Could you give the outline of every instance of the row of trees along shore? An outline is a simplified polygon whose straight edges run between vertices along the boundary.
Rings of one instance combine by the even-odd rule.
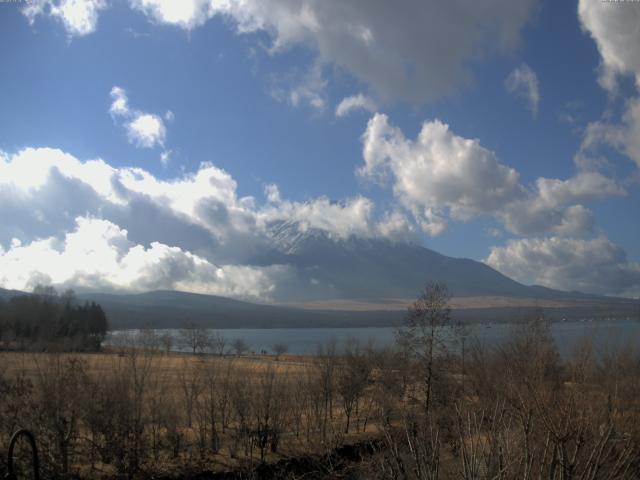
[[[33,294],[13,296],[5,302],[0,301],[0,341],[3,349],[34,350],[42,350],[57,349],[71,351],[99,351],[108,329],[108,321],[102,307],[94,302],[79,303],[73,291],[67,290],[60,294],[52,286],[35,286]]]
[[[410,309],[393,348],[377,349],[350,339],[339,349],[335,343],[321,345],[316,356],[281,359],[209,355],[177,355],[152,347],[121,348],[118,355],[90,355],[62,353],[0,353],[0,455],[4,455],[10,433],[19,425],[35,431],[42,456],[43,475],[48,478],[186,478],[206,471],[235,469],[237,478],[420,480],[632,480],[640,478],[640,353],[636,344],[615,348],[597,347],[586,337],[564,361],[560,358],[547,322],[541,314],[513,327],[510,336],[499,345],[485,346],[451,323],[446,287],[429,284]],[[344,452],[343,444],[369,444],[357,462],[345,460],[335,452]],[[273,463],[298,457],[269,478],[259,468],[264,462]],[[442,326],[452,327],[461,341],[453,345]]]
[[[144,328],[135,332],[121,332],[111,340],[110,346],[117,349],[123,347],[130,346],[168,353],[176,349],[193,354],[209,354],[221,356],[232,354],[239,356],[249,353],[253,354],[257,353],[262,354],[273,353],[277,358],[288,352],[288,345],[280,340],[276,342],[268,349],[263,349],[258,352],[252,351],[251,346],[242,338],[235,338],[231,340],[225,337],[223,333],[209,329],[195,322],[186,321],[176,335],[168,331],[156,330],[152,328]]]

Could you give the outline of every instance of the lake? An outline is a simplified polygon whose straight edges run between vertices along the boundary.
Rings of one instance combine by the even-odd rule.
[[[350,338],[354,338],[363,343],[371,341],[378,347],[385,347],[394,343],[394,327],[372,327],[362,328],[247,329],[211,329],[211,333],[221,333],[229,344],[236,339],[243,339],[252,351],[257,353],[263,350],[271,352],[273,344],[279,343],[287,345],[290,354],[315,354],[320,344],[335,341],[339,347]],[[577,343],[584,337],[592,337],[597,348],[614,348],[633,344],[640,347],[640,321],[633,319],[613,319],[611,320],[557,322],[552,324],[552,333],[562,357],[570,355]],[[501,343],[509,334],[512,328],[511,324],[468,325],[469,337],[478,338],[484,345],[495,345]],[[127,342],[138,334],[139,330],[120,330],[111,332],[105,341],[105,345],[121,342]],[[175,337],[174,351],[186,350],[179,345],[180,329],[161,330]]]

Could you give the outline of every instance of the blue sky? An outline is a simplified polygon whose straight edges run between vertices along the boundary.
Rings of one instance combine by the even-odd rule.
[[[461,2],[317,2],[309,0],[222,2],[203,0],[37,0],[0,4],[0,59],[4,66],[0,81],[0,198],[6,200],[0,208],[0,287],[26,288],[41,279],[93,288],[141,289],[161,286],[210,292],[211,274],[219,285],[212,292],[250,298],[266,298],[285,274],[282,264],[263,272],[247,259],[263,246],[271,222],[294,219],[307,227],[324,229],[337,239],[352,235],[418,242],[444,254],[481,260],[522,282],[619,295],[640,295],[639,193],[640,71],[640,5],[582,1],[492,0],[481,6]],[[87,252],[71,252],[74,237],[86,235],[103,245],[113,262],[86,270],[83,260],[57,274],[52,265],[86,257]],[[134,197],[170,222],[175,231],[144,235],[136,232],[142,221],[128,204]],[[176,256],[191,266],[174,278],[170,275],[151,280],[149,272]],[[245,289],[220,278],[256,278]],[[195,195],[188,203],[180,199],[176,183]],[[353,108],[337,116],[338,104],[351,97]],[[105,168],[98,174],[86,165],[97,158]],[[127,100],[125,109],[114,111],[115,99]],[[24,178],[36,171],[44,178],[36,182]],[[24,261],[36,251],[39,265]],[[194,180],[200,171],[207,179],[200,184]],[[56,216],[48,211],[59,204]]]

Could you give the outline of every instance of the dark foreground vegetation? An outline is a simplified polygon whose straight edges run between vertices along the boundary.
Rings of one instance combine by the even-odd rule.
[[[32,294],[14,296],[6,301],[0,300],[0,344],[4,350],[35,350],[98,351],[106,334],[108,327],[107,319],[102,307],[94,302],[79,304],[73,291],[69,289],[60,295],[52,286],[37,286]]]
[[[137,347],[102,354],[63,353],[4,353],[0,359],[0,451],[4,455],[10,433],[21,426],[37,434],[43,477],[120,478],[297,478],[517,480],[524,479],[640,479],[640,351],[633,347],[596,350],[586,337],[568,360],[561,362],[545,319],[539,315],[514,328],[508,341],[490,349],[467,337],[463,328],[455,329],[458,344],[453,350],[439,326],[450,324],[446,288],[431,284],[410,310],[395,349],[380,351],[353,341],[339,352],[333,344],[321,346],[316,357],[248,357],[241,355],[172,355],[148,338]]]

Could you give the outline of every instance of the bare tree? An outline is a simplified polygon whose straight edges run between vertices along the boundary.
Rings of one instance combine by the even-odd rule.
[[[236,338],[231,344],[231,346],[237,355],[240,356],[244,354],[244,353],[248,351],[249,347],[245,340],[241,338]]]
[[[160,347],[160,338],[156,330],[149,326],[145,326],[138,334],[136,340],[137,340],[136,344],[140,347],[144,349],[148,350],[152,352],[158,351]]]
[[[191,350],[194,355],[197,353],[203,353],[210,348],[212,342],[210,334],[207,329],[193,322],[186,322],[183,329],[180,332],[181,343],[183,347]]]
[[[210,339],[211,348],[214,354],[221,356],[225,356],[226,352],[227,341],[223,334],[219,332],[215,332]]]
[[[179,372],[179,384],[183,399],[187,422],[188,427],[192,427],[193,421],[193,414],[195,403],[202,387],[200,365],[189,361],[188,359],[184,359],[182,367]]]
[[[288,398],[286,387],[287,381],[286,374],[276,372],[270,364],[266,372],[262,373],[251,398],[252,406],[252,433],[260,453],[260,460],[264,461],[268,447],[273,453],[277,452],[286,417]]]
[[[174,343],[174,339],[172,335],[167,332],[163,332],[159,337],[159,341],[165,353],[168,354],[170,353]]]
[[[358,341],[354,339],[350,339],[345,346],[342,365],[337,372],[337,392],[341,400],[346,420],[345,433],[349,433],[350,424],[353,411],[358,409],[358,404],[369,382],[372,370],[372,365],[367,354],[363,350]]]
[[[280,342],[276,343],[272,346],[272,349],[277,358],[278,358],[288,352],[288,347],[285,343]]]
[[[437,354],[446,351],[446,343],[447,333],[444,328],[450,325],[451,321],[449,302],[450,296],[446,285],[439,283],[428,283],[423,292],[408,309],[404,324],[397,332],[396,340],[399,345],[405,349],[416,359],[419,368],[420,382],[423,388],[423,405],[425,414],[428,414],[432,400],[434,373],[434,361]]]
[[[221,381],[221,367],[218,359],[209,359],[203,366],[202,376],[203,378],[203,386],[201,398],[202,410],[204,411],[203,420],[205,420],[206,430],[210,443],[210,451],[214,453],[218,452],[220,446],[220,442],[217,407],[219,403],[218,397],[223,393],[220,391]]]
[[[336,346],[336,342],[332,339],[324,345],[319,345],[317,354],[318,382],[319,393],[321,400],[321,412],[322,416],[321,423],[321,437],[324,443],[328,438],[328,429],[331,420],[333,420],[333,405],[335,393],[335,385],[336,381],[335,377],[337,365]]]
[[[78,435],[80,414],[79,397],[80,378],[84,367],[80,360],[73,358],[63,359],[61,354],[57,354],[43,366],[36,359],[37,373],[37,390],[39,394],[36,420],[39,427],[41,440],[45,440],[41,450],[52,459],[57,460],[57,465],[63,475],[69,474],[69,465],[72,446]]]

